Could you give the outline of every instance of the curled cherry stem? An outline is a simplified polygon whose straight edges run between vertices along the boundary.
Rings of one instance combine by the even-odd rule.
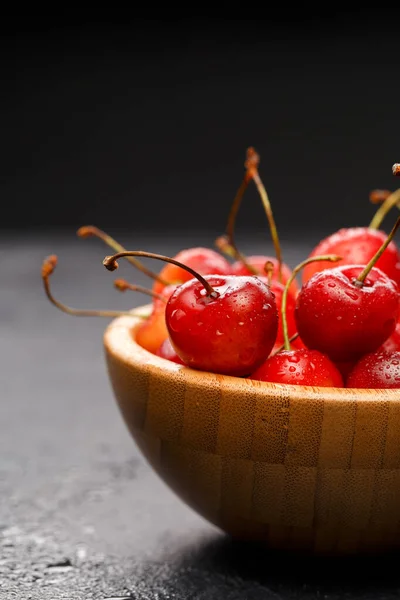
[[[377,210],[373,218],[370,223],[369,228],[374,229],[379,229],[385,217],[392,208],[400,203],[400,188],[389,194],[389,195]]]
[[[400,225],[400,218],[399,216],[390,233],[388,235],[385,241],[368,263],[363,270],[356,279],[354,283],[358,287],[362,287],[366,278],[371,270],[392,240]]]
[[[153,290],[144,287],[136,284],[132,284],[123,279],[118,279],[114,281],[114,287],[120,291],[120,292],[124,292],[128,290],[133,291],[137,291],[152,297],[153,298],[157,298],[167,304],[167,299],[163,295],[153,291]]]
[[[284,341],[284,349],[289,351],[291,350],[289,337],[288,334],[288,328],[286,315],[287,297],[290,286],[299,272],[307,265],[314,262],[325,261],[336,262],[343,259],[342,257],[335,255],[330,254],[326,255],[321,255],[307,258],[296,266],[293,270],[284,287],[283,294],[282,292],[281,311],[282,325]]]
[[[102,230],[94,226],[89,225],[80,227],[77,231],[77,235],[82,238],[95,237],[103,241],[107,245],[117,252],[123,252],[127,250],[117,241]],[[133,257],[129,257],[128,261],[139,270],[154,280],[157,281],[163,285],[168,285],[170,284],[157,274],[152,271],[145,266],[138,260]]]
[[[55,299],[51,291],[49,280],[57,265],[58,259],[56,255],[51,255],[44,260],[42,264],[41,274],[44,286],[45,292],[50,302],[62,311],[68,314],[76,316],[95,316],[106,317],[133,316],[131,312],[125,311],[97,310],[92,310],[76,309],[68,306]]]
[[[214,289],[205,278],[200,275],[200,274],[190,267],[173,258],[158,254],[142,251],[123,251],[110,256],[106,256],[103,261],[103,265],[110,271],[115,271],[118,267],[118,259],[121,258],[133,256],[137,257],[150,258],[173,264],[187,271],[202,284],[206,291],[208,296],[214,299],[219,297],[219,292]]]

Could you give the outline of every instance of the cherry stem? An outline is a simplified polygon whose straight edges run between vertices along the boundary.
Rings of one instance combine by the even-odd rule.
[[[400,176],[400,163],[395,163],[392,167],[392,169],[393,175],[398,176]]]
[[[271,357],[275,356],[275,355],[284,350],[285,350],[285,344],[283,344],[269,356]],[[289,343],[290,343],[296,340],[299,336],[299,334],[298,333],[294,333],[289,339]]]
[[[284,349],[290,352],[291,348],[288,333],[288,328],[286,315],[287,297],[290,286],[297,275],[306,265],[314,262],[325,261],[336,262],[343,259],[342,257],[335,255],[329,254],[327,255],[321,255],[307,258],[296,266],[293,270],[284,287],[281,304],[281,314],[284,343]]]
[[[163,295],[153,291],[153,290],[144,287],[136,284],[132,284],[123,279],[118,279],[114,281],[114,287],[120,291],[120,292],[124,292],[128,290],[133,291],[137,291],[167,303],[167,299]]]
[[[191,274],[201,283],[206,290],[208,296],[215,299],[220,296],[219,292],[214,289],[204,277],[203,277],[192,268],[174,259],[163,255],[142,251],[124,251],[115,254],[112,256],[106,256],[103,261],[103,265],[110,271],[114,271],[118,268],[118,264],[117,260],[120,258],[134,256],[159,260],[173,264],[185,270]]]
[[[274,269],[274,266],[272,262],[273,261],[267,260],[264,266],[264,271],[268,279],[268,284],[271,285],[272,277]]]
[[[270,201],[267,193],[258,172],[260,157],[252,146],[247,149],[245,165],[246,172],[243,180],[234,200],[228,218],[227,231],[227,242],[224,247],[225,253],[236,258],[241,261],[251,274],[259,274],[253,266],[249,264],[246,258],[237,248],[234,238],[234,228],[238,211],[243,197],[250,181],[253,180],[260,195],[267,218],[278,264],[278,280],[282,283],[282,260],[280,243]],[[216,246],[223,250],[222,246]]]
[[[235,240],[234,232],[237,214],[245,192],[251,179],[251,175],[246,160],[245,164],[246,170],[243,180],[237,192],[230,210],[226,230],[226,237],[217,238],[217,247],[223,252],[229,256],[238,260],[246,267],[251,274],[257,274],[257,270],[250,264],[248,262],[246,258],[238,249]]]
[[[51,255],[44,260],[42,265],[41,274],[44,286],[45,292],[50,302],[62,311],[75,316],[91,316],[110,317],[129,316],[133,316],[131,312],[125,311],[95,310],[90,310],[76,309],[68,306],[55,299],[50,289],[50,284],[49,280],[57,265],[58,259],[56,255]]]
[[[231,258],[236,259],[242,260],[241,256],[237,249],[231,245],[229,241],[227,236],[223,235],[218,237],[215,241],[215,245],[220,252],[226,256]],[[255,271],[253,267],[246,264],[247,266]],[[246,261],[245,257],[243,257],[243,260]]]
[[[118,242],[116,240],[100,229],[94,226],[82,226],[77,231],[77,235],[82,238],[95,237],[103,241],[107,245],[117,252],[123,252],[127,250]],[[139,270],[154,280],[157,281],[163,285],[169,285],[169,282],[166,281],[161,277],[146,267],[138,260],[133,257],[129,257],[128,261]]]
[[[398,217],[394,226],[391,231],[388,235],[386,240],[375,254],[368,263],[363,270],[356,279],[354,283],[358,287],[362,287],[366,278],[371,270],[374,266],[392,240],[396,232],[400,225],[400,217]]]
[[[275,253],[278,263],[278,279],[281,284],[282,282],[282,256],[278,233],[269,198],[267,192],[258,172],[259,157],[254,148],[248,148],[247,161],[248,163],[250,159],[250,165],[248,168],[251,176],[258,190],[268,221],[273,244],[274,245]],[[258,160],[254,160],[256,156]]]
[[[369,228],[374,229],[379,229],[385,217],[390,210],[400,202],[400,188],[390,194],[381,205],[376,212],[373,218],[370,223]]]

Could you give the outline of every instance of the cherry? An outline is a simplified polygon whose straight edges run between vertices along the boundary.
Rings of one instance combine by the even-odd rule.
[[[400,351],[400,321],[398,321],[394,330],[392,333],[383,344],[379,349],[389,352]]]
[[[202,275],[210,274],[223,275],[231,274],[231,265],[226,258],[214,250],[206,247],[191,247],[180,251],[174,257],[177,262],[185,264],[195,270]],[[168,264],[160,271],[160,276],[162,280],[177,284],[185,282],[193,277],[191,273],[176,264]],[[163,285],[160,281],[156,281],[153,286],[153,290],[158,293],[162,290]]]
[[[395,163],[392,167],[392,171],[395,176],[400,176],[400,163]]]
[[[336,253],[342,257],[343,264],[366,264],[379,248],[386,238],[386,234],[384,232],[372,229],[356,227],[356,228],[342,229],[336,233],[330,236],[318,244],[311,253],[310,257],[331,252]],[[397,282],[400,282],[400,258],[398,248],[394,244],[388,247],[386,254],[379,261],[379,268]],[[329,264],[323,264],[317,267],[311,266],[303,275],[303,283],[307,282],[313,274],[329,267]]]
[[[324,354],[316,350],[311,350],[305,348],[287,351],[281,351],[267,359],[250,377],[251,379],[275,383],[324,387],[344,387],[343,379],[339,371],[332,361]]]
[[[245,169],[246,167],[245,175],[233,202],[228,218],[225,236],[220,236],[216,241],[217,247],[224,253],[232,258],[236,259],[231,268],[232,273],[238,275],[247,275],[251,274],[260,275],[264,275],[264,266],[267,261],[273,264],[272,279],[284,284],[290,276],[292,272],[289,266],[282,261],[282,256],[278,233],[270,201],[266,190],[258,172],[260,157],[253,147],[249,147],[246,154]],[[271,257],[263,255],[244,256],[238,249],[235,242],[234,230],[237,214],[245,192],[250,181],[253,180],[259,193],[269,225],[271,235],[275,251],[275,257]],[[291,289],[295,295],[298,290],[297,282],[293,279]]]
[[[119,253],[105,258],[103,262],[107,269],[112,270],[118,267],[117,259],[126,256],[148,257],[169,262],[189,271],[193,278],[178,286],[168,300],[165,313],[167,328],[172,345],[178,355],[185,364],[193,368],[227,375],[246,376],[257,368],[270,353],[276,339],[278,324],[278,315],[275,300],[269,286],[255,276],[215,275],[202,276],[186,265],[180,263],[175,259],[156,254],[137,251]]]
[[[385,232],[379,229],[383,219],[391,208],[400,203],[400,188],[389,195],[377,211],[369,226],[370,227],[361,227],[343,228],[322,240],[313,250],[309,256],[314,256],[329,253],[333,253],[342,257],[342,261],[337,265],[352,264],[365,264],[369,262],[384,242],[387,236]],[[400,283],[400,251],[395,243],[391,242],[379,259],[376,266],[397,282]],[[314,273],[330,267],[329,263],[323,263],[308,264],[304,270],[302,276],[303,283],[309,280]]]
[[[167,337],[162,343],[158,349],[155,354],[160,357],[164,358],[175,363],[183,365],[185,364],[177,354],[174,349],[172,345],[169,337]]]
[[[285,286],[281,306],[281,315],[283,327],[284,349],[278,351],[267,359],[258,369],[250,375],[251,379],[276,383],[325,387],[343,387],[343,379],[339,371],[332,361],[325,355],[317,350],[311,350],[307,348],[291,349],[286,316],[287,299],[290,297],[288,293],[291,282],[290,278]],[[292,276],[293,278],[308,261],[301,263],[293,270]],[[325,256],[314,259],[319,260],[326,259],[335,262],[339,257],[334,256]]]
[[[365,353],[376,350],[393,332],[399,311],[399,295],[397,285],[379,269],[372,268],[362,287],[355,285],[363,271],[363,266],[350,266],[346,265],[315,274],[300,290],[295,311],[295,317],[299,334],[307,347],[319,349],[329,355],[333,360],[341,362],[355,360]]]
[[[383,389],[389,389],[400,388],[400,351],[390,352],[381,350],[376,352],[365,355],[357,362],[347,379],[347,387],[356,388]]]
[[[300,337],[308,348],[315,349],[327,354],[332,360],[339,362],[355,361],[364,354],[375,351],[394,331],[399,314],[399,304],[400,298],[398,286],[394,281],[379,269],[373,266],[390,243],[400,224],[400,216],[386,240],[367,266],[359,265],[343,265],[316,273],[303,285],[298,295],[295,311],[295,318]]]
[[[207,276],[207,281],[220,295],[215,300],[205,294],[202,284],[193,280],[185,283],[176,290],[169,299],[166,310],[167,325],[172,344],[177,353],[186,364],[197,369],[239,376],[248,375],[268,356],[275,342],[278,325],[278,314],[273,294],[267,286],[254,276],[232,276],[221,277]]]

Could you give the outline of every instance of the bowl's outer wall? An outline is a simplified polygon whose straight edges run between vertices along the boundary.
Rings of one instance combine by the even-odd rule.
[[[348,553],[389,550],[399,547],[400,501],[400,396],[397,391],[335,390],[314,390],[297,386],[275,386],[247,380],[197,372],[153,356],[135,344],[131,331],[137,320],[126,317],[112,322],[105,334],[106,359],[113,389],[126,424],[143,453],[156,471],[182,499],[209,521],[235,536],[265,540],[272,548],[298,549],[321,553]]]

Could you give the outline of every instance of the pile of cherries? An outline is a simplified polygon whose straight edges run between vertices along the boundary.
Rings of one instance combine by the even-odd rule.
[[[252,147],[247,150],[245,175],[232,205],[225,234],[215,241],[215,248],[199,247],[186,248],[173,257],[140,251],[128,251],[107,234],[92,225],[78,229],[79,237],[98,237],[115,251],[114,255],[105,257],[103,264],[111,272],[118,267],[118,260],[124,257],[154,280],[150,290],[119,278],[114,282],[117,289],[143,292],[152,296],[150,315],[135,330],[135,340],[147,350],[165,359],[199,370],[269,382],[309,386],[367,388],[400,388],[400,251],[393,239],[400,224],[399,216],[389,234],[380,229],[383,219],[393,207],[400,207],[400,191],[373,190],[371,200],[381,204],[368,227],[343,228],[322,240],[305,260],[292,269],[282,261],[281,249],[269,199],[258,172],[259,156]],[[265,210],[276,256],[244,256],[237,248],[234,237],[235,221],[242,198],[251,180],[255,183]],[[50,289],[49,279],[57,263],[57,256],[46,258],[41,269],[46,293],[51,302],[65,312],[77,315],[117,316],[124,313],[117,311],[89,311],[73,309],[55,299]],[[143,257],[165,262],[159,273],[149,270],[142,262]],[[400,175],[400,164],[393,165],[393,175]],[[296,276],[301,276],[302,285],[297,284]]]

